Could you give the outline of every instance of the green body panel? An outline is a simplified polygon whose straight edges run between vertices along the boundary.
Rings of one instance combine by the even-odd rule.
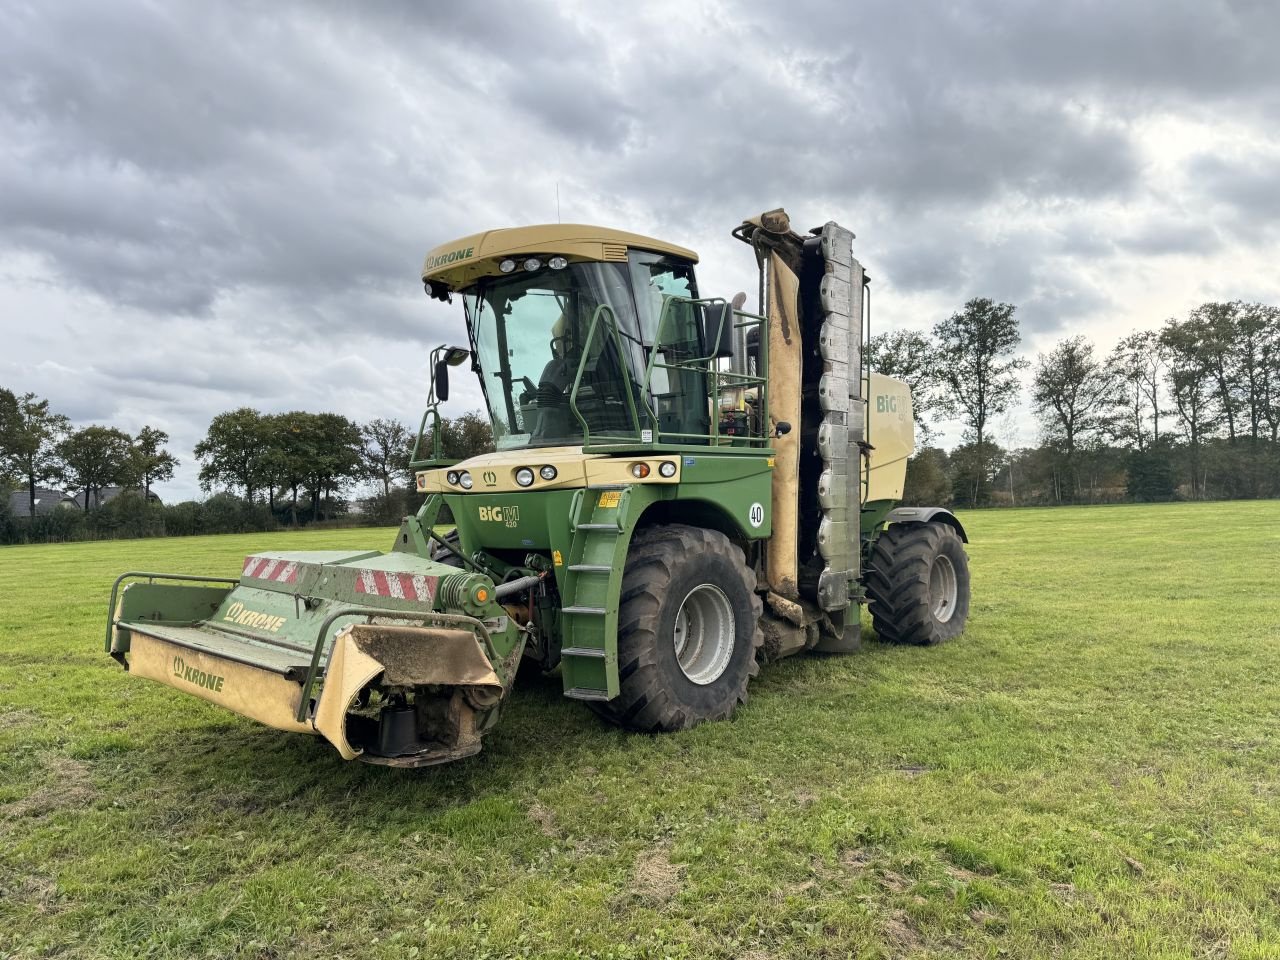
[[[664,520],[719,528],[740,541],[763,540],[770,535],[772,459],[766,452],[685,447],[676,453],[668,447],[658,451],[681,456],[680,483],[636,483],[563,490],[491,493],[453,493],[429,497],[421,512],[400,533],[403,549],[433,523],[446,503],[456,524],[463,555],[481,561],[503,575],[514,568],[526,574],[524,556],[533,552],[549,559],[561,601],[553,617],[547,609],[534,612],[543,639],[559,650],[565,694],[580,699],[612,699],[619,691],[617,644],[619,598],[629,545],[636,527],[651,510],[664,504]]]
[[[879,500],[865,502],[861,508],[860,533],[865,546],[874,541],[877,529],[884,521],[888,514],[898,505],[898,501],[888,500]]]

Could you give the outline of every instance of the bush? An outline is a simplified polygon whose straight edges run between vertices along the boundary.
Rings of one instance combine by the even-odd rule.
[[[1174,499],[1176,483],[1173,459],[1167,446],[1163,444],[1143,450],[1130,452],[1127,462],[1127,495],[1135,501],[1142,502],[1168,501]]]
[[[195,535],[203,532],[202,504],[195,501],[186,501],[164,507],[162,514],[166,536],[182,536]]]
[[[941,506],[949,504],[952,498],[951,486],[946,476],[947,456],[943,451],[933,447],[924,447],[908,460],[902,502],[906,506]]]
[[[148,501],[140,491],[126,490],[89,515],[88,526],[96,538],[136,538],[165,535],[164,508],[158,504]]]
[[[261,504],[251,504],[229,493],[217,493],[200,505],[200,533],[212,534],[253,532],[275,529],[275,521],[268,507]]]
[[[40,514],[23,523],[26,534],[24,539],[28,542],[61,542],[88,539],[89,535],[88,518],[82,510],[69,507],[60,507],[48,513]]]

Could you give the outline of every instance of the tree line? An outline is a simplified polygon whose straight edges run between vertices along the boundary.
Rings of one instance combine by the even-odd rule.
[[[1016,355],[1021,340],[1013,306],[977,297],[928,333],[896,331],[875,335],[870,345],[872,368],[909,382],[915,401],[919,450],[909,466],[907,498],[967,505],[1280,497],[1280,307],[1241,301],[1204,303],[1182,318],[1169,318],[1158,329],[1132,332],[1106,354],[1081,335],[1065,337],[1031,362]],[[998,444],[1000,420],[1018,404],[1029,367],[1029,402],[1039,422],[1038,446],[1005,449]],[[948,453],[931,445],[941,418],[958,418],[964,426],[963,442]]]
[[[0,474],[11,484],[16,480],[23,485],[28,495],[28,514],[36,515],[37,487],[50,481],[79,494],[83,509],[87,512],[98,502],[103,489],[112,486],[135,486],[148,498],[153,484],[171,479],[179,461],[163,447],[170,439],[165,432],[146,425],[135,437],[113,427],[91,426],[72,432],[67,416],[52,411],[48,402],[31,393],[18,394],[0,387]]]
[[[206,491],[217,487],[241,492],[247,503],[265,502],[273,514],[283,504],[294,526],[304,514],[315,522],[343,507],[339,495],[358,482],[374,482],[381,490],[382,499],[392,500],[395,493],[414,486],[410,460],[416,433],[394,419],[376,419],[360,425],[339,414],[298,411],[269,415],[250,408],[242,408],[215,416],[206,435],[195,447],[195,457],[200,463],[199,481]],[[475,411],[442,421],[442,446],[446,456],[461,459],[493,450],[493,439],[489,421]],[[424,452],[432,447],[431,430],[424,437]]]
[[[114,427],[93,425],[73,431],[69,419],[36,395],[0,388],[0,494],[0,543],[112,537],[254,531],[348,518],[351,493],[361,484],[372,484],[378,492],[366,501],[359,519],[372,523],[393,522],[416,507],[410,459],[416,432],[396,420],[376,419],[360,424],[338,413],[298,411],[270,415],[246,407],[216,415],[193,452],[206,500],[164,505],[153,496],[152,486],[172,479],[180,462],[167,448],[170,438],[165,431],[146,425],[134,436]],[[441,423],[441,440],[445,455],[461,459],[493,449],[489,422],[475,411]],[[46,484],[75,495],[76,509],[37,509],[38,494]],[[21,491],[18,510],[9,509],[12,492]],[[429,450],[433,440],[430,430],[424,440]],[[124,489],[107,500],[103,492]]]

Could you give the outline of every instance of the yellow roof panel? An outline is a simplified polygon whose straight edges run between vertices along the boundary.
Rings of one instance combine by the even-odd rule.
[[[425,259],[422,274],[423,280],[444,284],[453,290],[461,289],[483,276],[499,275],[498,264],[504,258],[536,254],[564,256],[572,261],[624,261],[628,247],[667,254],[698,262],[695,251],[649,237],[605,227],[577,224],[544,224],[524,227],[497,229],[471,235],[439,246],[430,251]]]

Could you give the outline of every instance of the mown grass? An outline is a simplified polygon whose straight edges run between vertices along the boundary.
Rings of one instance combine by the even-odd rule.
[[[868,646],[852,658],[797,658],[765,669],[736,719],[664,738],[622,734],[560,695],[557,679],[525,681],[480,757],[445,767],[407,772],[344,762],[323,741],[277,733],[124,673],[101,652],[107,590],[116,572],[139,568],[235,575],[246,551],[382,545],[391,532],[369,530],[3,549],[0,553],[0,957],[739,957],[1280,957],[1280,946],[1280,502],[970,513],[974,600],[971,625],[963,639],[936,650]]]

